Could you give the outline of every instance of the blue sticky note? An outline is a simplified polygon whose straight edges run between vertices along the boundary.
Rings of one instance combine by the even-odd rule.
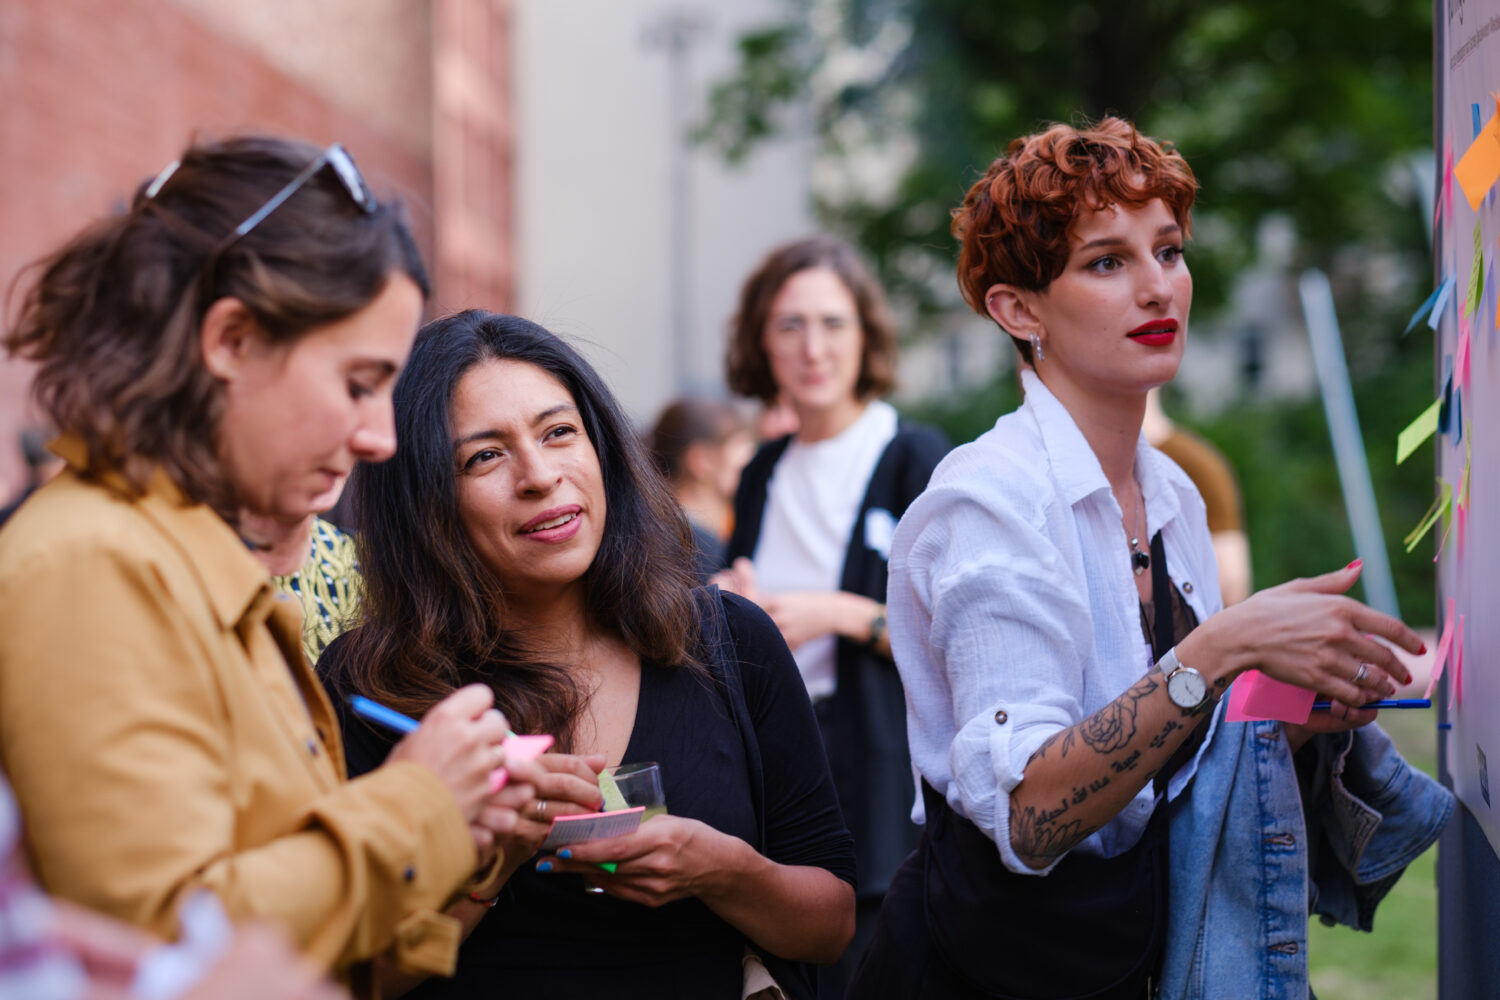
[[[1428,325],[1432,330],[1437,330],[1455,282],[1453,277],[1450,273],[1444,279],[1438,290],[1437,299],[1428,318]]]
[[[1474,102],[1471,106],[1471,115],[1474,134],[1474,138],[1477,139],[1482,129],[1480,105]]]
[[[1402,335],[1408,334],[1421,321],[1431,313],[1442,288],[1441,285],[1433,290],[1427,298],[1413,314]]]

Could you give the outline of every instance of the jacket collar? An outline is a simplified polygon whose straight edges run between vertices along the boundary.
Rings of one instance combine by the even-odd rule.
[[[270,613],[261,595],[269,592],[269,574],[230,525],[207,505],[191,501],[163,469],[156,468],[143,493],[134,490],[121,474],[111,471],[95,478],[113,492],[133,500],[141,512],[182,551],[207,594],[221,628],[236,628],[252,610],[260,620]],[[54,440],[48,447],[79,474],[87,468],[88,446],[79,436],[69,433]]]

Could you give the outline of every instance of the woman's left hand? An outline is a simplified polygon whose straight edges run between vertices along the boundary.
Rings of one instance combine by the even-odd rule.
[[[727,866],[722,863],[726,850],[741,842],[695,819],[662,815],[642,824],[636,832],[618,837],[573,845],[540,862],[538,871],[582,873],[608,894],[653,908],[680,899],[713,893]],[[618,867],[613,874],[596,867],[601,862],[614,862]]]

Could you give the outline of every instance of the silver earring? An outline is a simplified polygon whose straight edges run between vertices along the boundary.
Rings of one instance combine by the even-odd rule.
[[[1033,361],[1039,361],[1044,359],[1044,353],[1040,336],[1037,332],[1033,331],[1030,335],[1030,342],[1032,347],[1033,357]]]

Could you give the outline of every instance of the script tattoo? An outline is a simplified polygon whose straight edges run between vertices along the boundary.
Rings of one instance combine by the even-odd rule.
[[[1174,720],[1168,719],[1164,725],[1162,731],[1155,736],[1150,742],[1149,746],[1154,749],[1159,748],[1165,745],[1170,734],[1178,729],[1182,728],[1182,724]]]

